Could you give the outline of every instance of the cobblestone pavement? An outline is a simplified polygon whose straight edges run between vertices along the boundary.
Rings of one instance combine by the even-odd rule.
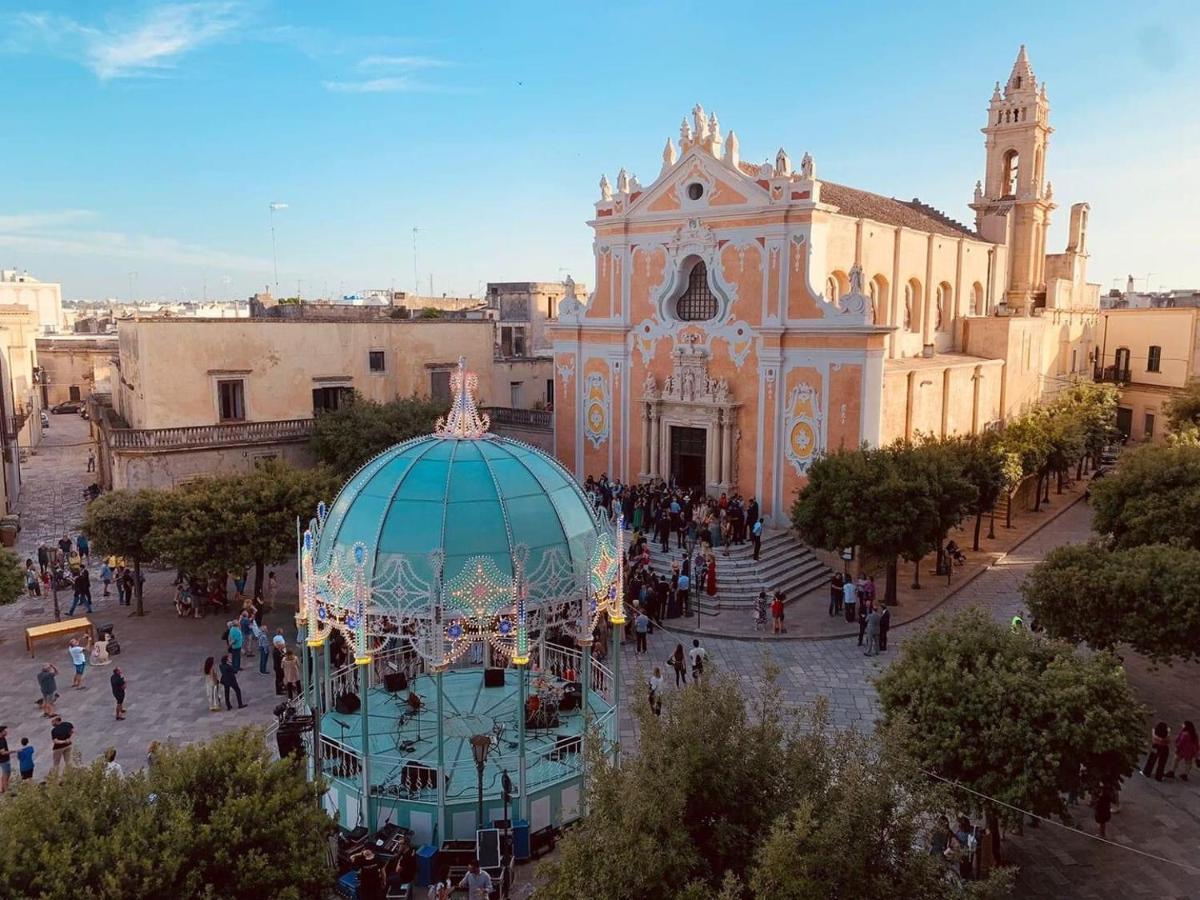
[[[107,682],[110,669],[90,669],[88,690],[71,691],[66,647],[44,644],[32,660],[24,650],[23,627],[54,620],[50,603],[23,599],[0,611],[0,721],[9,726],[10,745],[27,736],[35,743],[39,773],[45,775],[49,762],[48,724],[35,707],[35,674],[44,659],[60,668],[61,712],[76,725],[78,756],[88,762],[113,745],[124,766],[140,766],[151,740],[187,742],[209,737],[236,725],[268,722],[275,702],[271,679],[248,664],[241,678],[247,710],[209,714],[199,674],[204,657],[221,653],[221,619],[179,620],[171,610],[171,573],[150,572],[147,579],[147,617],[139,619],[98,594],[93,622],[114,623],[124,651],[115,661],[129,678],[128,719],[116,723]],[[869,729],[877,713],[877,696],[870,682],[910,635],[930,619],[893,627],[888,654],[867,660],[854,638],[808,641],[752,641],[702,637],[713,663],[735,673],[749,686],[760,681],[764,657],[778,665],[785,702],[793,708],[827,696],[836,724]],[[1008,840],[1014,858],[1023,866],[1017,897],[1181,897],[1193,893],[1195,875],[1048,825]],[[25,556],[42,540],[56,538],[82,520],[82,491],[92,478],[85,473],[87,424],[72,416],[56,416],[41,448],[25,465],[21,508],[24,526],[17,546]],[[1123,791],[1121,811],[1109,826],[1112,839],[1170,859],[1196,864],[1200,857],[1200,778],[1189,784],[1150,781],[1136,774]],[[946,610],[978,602],[1003,621],[1019,607],[1018,585],[1033,564],[1054,546],[1087,537],[1091,510],[1078,504],[1056,518],[948,602]],[[1200,665],[1156,670],[1132,655],[1125,661],[1132,681],[1149,710],[1148,720],[1194,718]],[[645,668],[664,661],[678,640],[689,647],[692,635],[659,630],[650,639],[650,655],[637,659],[625,645],[622,666],[627,699],[642,703]],[[294,579],[289,568],[280,569],[281,610],[266,618],[269,628],[281,627],[292,637],[288,604],[294,604]],[[633,747],[636,737],[628,709],[622,714],[622,742]],[[1089,810],[1079,807],[1082,829],[1095,833]]]
[[[880,673],[911,634],[926,626],[931,618],[892,628],[887,654],[867,659],[855,638],[811,641],[752,641],[701,637],[714,665],[736,674],[748,687],[760,683],[764,658],[777,665],[785,704],[794,708],[826,696],[836,725],[869,729],[877,716],[877,694],[869,680]],[[1112,847],[1050,825],[1009,838],[1010,851],[1022,868],[1016,895],[1023,897],[1127,898],[1132,896],[1183,897],[1194,891],[1197,876],[1179,868]],[[1156,782],[1135,774],[1122,791],[1121,810],[1110,824],[1109,838],[1152,854],[1200,867],[1200,778],[1187,783]],[[1000,621],[1008,621],[1021,607],[1018,587],[1032,566],[1054,547],[1088,537],[1091,509],[1081,502],[1057,517],[943,606],[948,611],[978,603]],[[1149,710],[1148,723],[1162,717],[1176,727],[1183,718],[1197,719],[1195,684],[1200,683],[1200,665],[1181,665],[1156,671],[1132,654],[1125,660],[1132,684]],[[626,696],[639,703],[644,695],[644,678],[650,666],[663,663],[679,641],[689,649],[693,635],[659,629],[650,639],[648,655],[634,658],[630,644],[623,646],[622,673]],[[637,740],[632,716],[626,709],[621,720],[622,743],[630,747]],[[1083,831],[1096,834],[1089,808],[1080,805],[1077,812]]]
[[[43,662],[52,662],[58,667],[59,712],[76,726],[75,748],[81,762],[90,762],[112,745],[124,767],[141,767],[151,740],[185,742],[209,738],[230,727],[270,721],[275,701],[272,676],[258,675],[257,665],[245,665],[240,681],[248,709],[209,714],[200,675],[205,657],[222,653],[223,619],[211,617],[198,620],[177,618],[173,609],[172,573],[147,571],[145,618],[131,616],[129,607],[117,607],[115,595],[102,598],[98,562],[91,565],[95,624],[113,623],[123,651],[112,660],[127,677],[127,719],[117,722],[108,680],[112,667],[88,667],[85,691],[73,691],[66,643],[40,643],[32,660],[24,647],[24,627],[54,621],[52,601],[23,599],[0,610],[0,723],[7,724],[10,746],[16,747],[23,736],[34,744],[37,777],[48,772],[50,761],[49,722],[34,703],[39,694],[35,678]],[[88,424],[75,416],[55,415],[38,452],[23,467],[23,486],[18,506],[23,519],[17,547],[23,558],[33,556],[40,541],[56,540],[65,530],[74,534],[83,516],[83,490],[94,478],[86,472]],[[282,626],[290,641],[295,634],[287,606],[264,619],[271,631]],[[280,571],[281,600],[294,604],[294,577]],[[68,592],[59,592],[64,619],[71,599]]]

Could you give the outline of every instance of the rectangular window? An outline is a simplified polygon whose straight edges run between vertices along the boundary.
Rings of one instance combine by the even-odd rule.
[[[513,329],[509,326],[502,326],[501,331],[500,350],[501,356],[513,356]]]
[[[525,332],[523,328],[513,328],[513,355],[519,357],[525,356]]]
[[[369,370],[372,372],[385,372],[385,353],[381,350],[369,351]]]
[[[232,421],[243,421],[245,417],[244,392],[244,382],[241,378],[234,380],[221,380],[217,382],[219,414],[219,420],[223,422]]]
[[[510,382],[510,402],[511,408],[516,409],[522,408],[522,382]]]
[[[551,378],[546,380],[546,386],[545,399],[548,407],[552,408],[554,403],[554,390],[555,382],[553,378]]]
[[[1159,372],[1161,360],[1161,347],[1153,345],[1148,348],[1147,367],[1147,372]]]
[[[327,411],[334,411],[348,404],[353,396],[353,389],[343,386],[313,388],[312,393],[314,414]]]
[[[435,371],[430,373],[430,397],[432,401],[448,405],[451,401],[450,378],[450,371]]]
[[[1153,440],[1155,427],[1155,415],[1147,412],[1144,417],[1144,438],[1147,442]]]

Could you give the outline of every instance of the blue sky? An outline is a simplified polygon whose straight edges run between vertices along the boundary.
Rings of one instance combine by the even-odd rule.
[[[0,264],[63,283],[65,298],[128,296],[130,271],[140,297],[244,296],[272,281],[269,202],[289,204],[275,215],[281,289],[306,296],[369,287],[413,288],[413,227],[419,227],[417,265],[423,291],[478,294],[487,280],[592,279],[590,217],[600,175],[626,167],[648,185],[658,174],[662,144],[697,101],[738,132],[743,160],[812,152],[823,177],[901,198],[919,197],[963,221],[984,154],[980,132],[993,82],[1006,79],[1019,44],[1026,43],[1037,77],[1047,83],[1055,129],[1045,167],[1059,203],[1050,247],[1061,249],[1070,202],[1091,201],[1091,277],[1107,289],[1130,272],[1154,285],[1200,287],[1200,120],[1200,73],[1193,48],[1200,35],[1200,8],[1190,3],[869,4],[283,2],[279,0],[207,0],[178,4],[80,2],[29,4],[0,0]]]

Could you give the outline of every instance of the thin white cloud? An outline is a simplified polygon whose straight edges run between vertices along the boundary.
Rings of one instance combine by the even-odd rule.
[[[377,93],[445,93],[454,92],[453,89],[418,81],[402,76],[390,76],[356,81],[324,81],[323,85],[327,91],[338,93],[370,94]]]
[[[185,243],[174,238],[70,227],[95,218],[97,214],[83,209],[0,216],[0,248],[34,253],[39,252],[76,256],[112,258],[243,271],[269,271],[269,260],[228,252],[220,249]]]
[[[68,17],[39,13],[27,13],[18,17],[18,23],[52,49],[75,60],[90,69],[102,80],[160,73],[174,65],[183,55],[234,31],[247,20],[248,6],[235,0],[199,0],[199,2],[171,4],[153,8],[141,18],[109,22],[103,27],[93,26]]]
[[[393,69],[409,70],[435,68],[444,68],[453,64],[447,61],[429,57],[397,55],[372,55],[364,58],[357,64],[357,68],[364,70]]]

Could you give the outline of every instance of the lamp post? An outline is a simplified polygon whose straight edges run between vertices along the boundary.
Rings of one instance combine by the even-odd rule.
[[[491,736],[487,734],[479,734],[471,737],[470,742],[472,755],[476,765],[477,771],[478,805],[478,828],[484,827],[483,790],[483,777],[484,767],[491,748]]]

